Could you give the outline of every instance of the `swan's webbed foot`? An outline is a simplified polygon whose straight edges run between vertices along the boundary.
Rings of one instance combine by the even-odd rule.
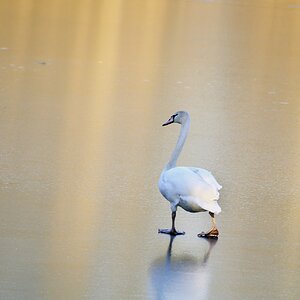
[[[158,233],[168,234],[172,236],[183,235],[186,233],[184,232],[179,232],[175,229],[175,225],[176,211],[172,211],[172,225],[171,229],[158,229]]]
[[[184,235],[186,233],[184,232],[180,232],[175,229],[158,229],[158,233],[168,234],[172,236],[180,235]]]
[[[218,229],[217,228],[213,228],[208,232],[206,233],[202,232],[198,234],[198,237],[205,238],[207,238],[218,239],[219,233]]]

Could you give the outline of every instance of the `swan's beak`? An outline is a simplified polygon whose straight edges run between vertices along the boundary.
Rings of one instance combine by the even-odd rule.
[[[173,115],[172,117],[167,120],[169,121],[166,121],[166,122],[161,125],[164,126],[174,123],[174,120]]]

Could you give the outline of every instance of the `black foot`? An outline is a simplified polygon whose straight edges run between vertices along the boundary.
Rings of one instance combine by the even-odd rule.
[[[206,233],[202,232],[198,234],[198,237],[212,239],[218,239],[219,233],[217,229],[215,229],[217,228],[213,229]]]
[[[179,235],[183,235],[186,233],[184,232],[179,232],[174,229],[158,229],[158,233],[168,234],[174,236]]]

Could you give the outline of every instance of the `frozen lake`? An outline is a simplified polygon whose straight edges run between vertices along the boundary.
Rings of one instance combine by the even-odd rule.
[[[300,299],[300,54],[300,2],[279,0],[142,0],[15,1],[1,0],[0,19],[0,267],[0,300],[134,299]],[[158,228],[166,228],[171,225],[171,215],[168,202],[160,195],[157,186],[160,173],[174,148],[179,131],[179,126],[160,127],[172,114],[181,109],[189,110],[191,117],[191,130],[178,165],[202,167],[211,170],[222,186],[220,201],[222,212],[217,218],[220,237],[217,242],[198,238],[196,234],[210,228],[210,216],[206,213],[191,214],[179,209],[177,215],[177,228],[187,233],[174,239],[157,233]]]

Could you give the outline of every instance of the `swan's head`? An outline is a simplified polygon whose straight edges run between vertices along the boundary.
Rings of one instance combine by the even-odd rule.
[[[184,111],[178,111],[169,118],[162,126],[165,126],[173,123],[177,123],[181,124],[185,123],[186,120],[189,119],[189,115],[188,112]]]

